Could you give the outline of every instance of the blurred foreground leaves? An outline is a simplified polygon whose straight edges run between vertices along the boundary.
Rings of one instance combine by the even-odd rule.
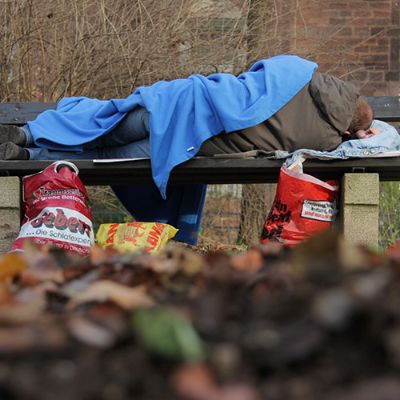
[[[384,254],[377,254],[366,248],[352,246],[329,231],[291,251],[278,245],[256,246],[241,254],[230,255],[220,250],[204,252],[173,244],[158,255],[136,253],[121,255],[113,251],[94,248],[89,259],[77,258],[50,248],[28,248],[22,255],[10,254],[0,260],[0,399],[121,399],[256,400],[363,399],[386,400],[397,399],[400,380],[400,245],[394,246]]]

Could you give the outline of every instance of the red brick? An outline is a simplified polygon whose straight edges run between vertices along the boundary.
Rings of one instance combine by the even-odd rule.
[[[353,27],[353,34],[354,36],[358,36],[365,37],[370,35],[370,28],[364,27]]]
[[[349,24],[346,20],[342,18],[338,18],[337,15],[333,18],[329,18],[329,20],[327,22],[331,25],[337,26],[341,26]]]
[[[365,62],[378,63],[376,64],[387,62],[388,60],[388,55],[378,55],[372,54],[374,55],[369,55],[369,56],[364,58],[364,62]]]
[[[353,11],[354,10],[351,9],[347,10],[339,11],[339,16],[343,18],[349,18],[353,16]],[[336,13],[337,15],[337,12]]]
[[[374,10],[372,13],[372,15],[373,17],[384,18],[388,20],[389,21],[391,17],[392,13],[390,10]]]
[[[349,80],[352,81],[365,81],[368,77],[368,72],[366,71],[357,71],[349,74]]]
[[[339,38],[341,39],[340,42],[342,45],[343,46],[349,46],[354,47],[360,44],[360,40],[359,38],[349,37],[342,37],[344,38]]]
[[[371,27],[370,30],[371,35],[373,35],[384,34],[385,28],[381,26],[373,26],[375,27]]]
[[[385,48],[389,48],[389,39],[385,37],[384,37],[377,39],[377,46],[378,46],[382,48],[387,47]]]
[[[383,71],[374,72],[370,71],[368,74],[369,78],[369,80],[373,82],[380,81],[384,81],[384,75]]]
[[[358,10],[353,10],[352,12],[354,17],[359,17],[368,18],[372,16],[372,12],[366,9],[360,9]]]
[[[388,81],[399,81],[400,79],[400,72],[398,71],[388,71],[390,72],[386,72],[385,76],[385,80]]]
[[[354,27],[364,27],[368,26],[368,18],[364,17],[360,18],[357,18],[352,21],[353,28]]]
[[[378,18],[371,18],[366,20],[367,25],[372,26],[381,26],[385,27],[388,25],[389,21],[390,20]]]
[[[391,28],[386,31],[386,32],[388,36],[399,37],[400,35],[400,28],[396,27],[397,28]]]
[[[352,35],[352,28],[348,27],[341,27],[343,28],[338,28],[337,33],[336,31],[335,36],[339,36],[339,37],[343,36],[348,37]]]
[[[323,6],[327,9],[334,10],[343,10],[351,8],[351,6],[346,2],[342,3],[338,2],[333,2],[331,3],[327,3]]]
[[[369,8],[373,9],[377,9],[390,8],[390,6],[389,2],[380,1],[370,1],[368,4]]]
[[[369,53],[370,48],[369,47],[369,46],[364,44],[364,45],[354,47],[353,50],[358,53]]]
[[[382,61],[384,62],[373,61],[375,62],[370,61],[366,61],[365,63],[364,61],[364,65],[368,70],[373,71],[378,71],[387,70],[388,68],[388,62]]]
[[[384,47],[380,46],[370,47],[370,54],[383,55],[387,55],[389,52],[389,46]]]

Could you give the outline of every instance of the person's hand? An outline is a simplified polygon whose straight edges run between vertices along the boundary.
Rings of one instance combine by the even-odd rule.
[[[369,128],[365,130],[358,130],[358,131],[354,133],[355,138],[359,139],[363,139],[370,138],[379,134],[379,130],[376,128]]]

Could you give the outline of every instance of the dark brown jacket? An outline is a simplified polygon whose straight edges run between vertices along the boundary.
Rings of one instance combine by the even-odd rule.
[[[315,73],[310,81],[300,92],[275,114],[267,120],[260,124],[244,130],[230,133],[222,133],[204,142],[198,154],[208,156],[216,154],[243,152],[253,150],[280,150],[293,151],[300,148],[328,151],[337,147],[342,141],[341,136],[349,126],[354,113],[356,100],[360,96],[357,90],[351,83],[343,81],[330,75]]]

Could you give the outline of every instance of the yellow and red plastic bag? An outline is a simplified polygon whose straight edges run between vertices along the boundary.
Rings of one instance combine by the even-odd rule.
[[[150,253],[155,253],[165,246],[169,239],[175,236],[177,229],[170,225],[156,222],[130,222],[118,224],[119,223],[104,224],[100,225],[96,235],[96,243],[103,248],[112,248],[122,252],[131,252],[143,249]]]

